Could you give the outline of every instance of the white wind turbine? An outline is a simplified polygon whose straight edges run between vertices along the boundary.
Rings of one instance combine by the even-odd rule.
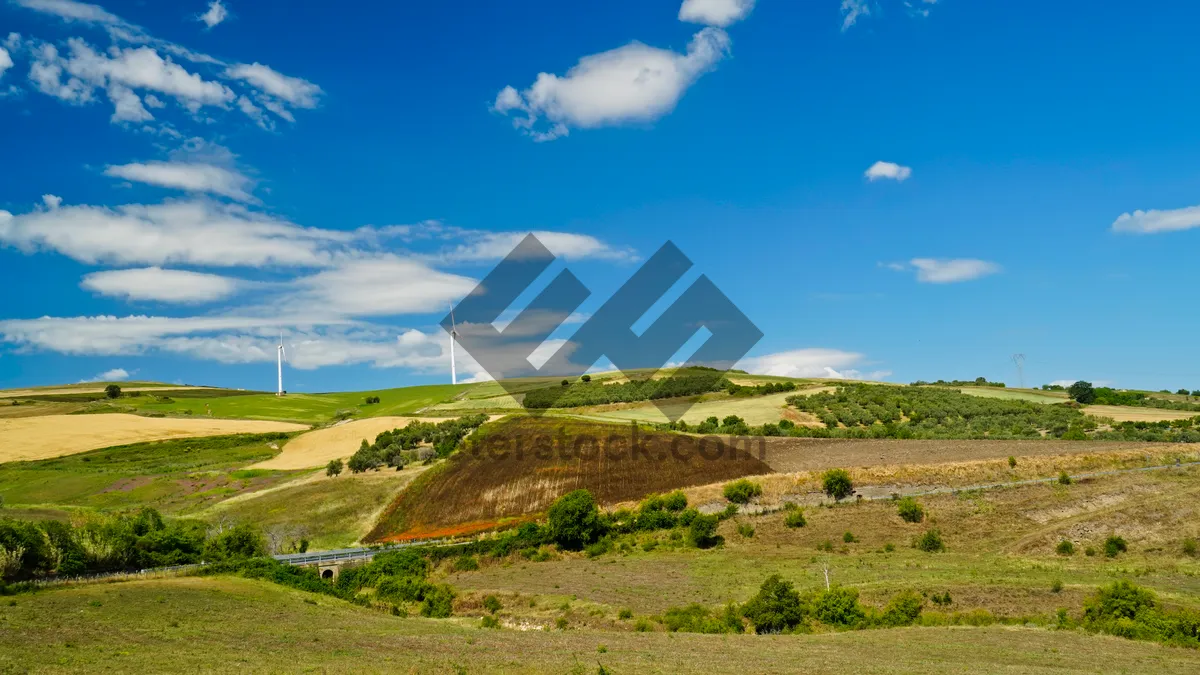
[[[456,385],[457,383],[455,356],[455,341],[458,336],[454,318],[453,306],[450,307],[450,315],[452,326],[450,333],[450,362],[451,368],[452,384]]]
[[[283,387],[282,366],[285,356],[285,350],[283,340],[283,333],[280,334],[280,340],[277,349],[277,357],[278,379],[277,396],[283,397],[286,394]]]

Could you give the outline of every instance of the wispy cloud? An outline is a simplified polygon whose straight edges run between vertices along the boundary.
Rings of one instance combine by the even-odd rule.
[[[1152,210],[1146,211],[1138,210],[1120,215],[1112,224],[1112,231],[1120,233],[1145,234],[1180,231],[1200,227],[1200,205],[1171,210]]]
[[[906,263],[879,263],[880,266],[893,271],[915,271],[918,282],[939,284],[963,282],[999,273],[1004,269],[999,264],[979,259],[949,259],[915,258]]]
[[[859,18],[871,15],[871,8],[868,0],[842,0],[841,5],[841,13],[843,18],[841,30],[844,32],[855,25]]]
[[[678,18],[682,21],[720,27],[725,27],[733,23],[743,20],[754,8],[757,0],[684,0],[679,11]]]
[[[203,23],[210,30],[224,21],[229,17],[227,8],[218,0],[212,0],[209,5],[207,11],[197,16],[197,20]]]
[[[819,348],[806,348],[744,358],[735,366],[752,374],[807,378],[857,379],[879,380],[890,376],[890,371],[881,370],[865,372],[856,367],[864,364],[866,358],[863,354],[835,349]]]
[[[119,382],[128,380],[131,374],[122,368],[116,368],[98,374],[89,379],[80,380],[80,383],[113,382]]]

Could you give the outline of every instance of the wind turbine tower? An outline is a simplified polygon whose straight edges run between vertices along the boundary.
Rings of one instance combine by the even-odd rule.
[[[282,397],[286,393],[283,387],[282,368],[282,364],[285,357],[285,350],[283,342],[283,336],[281,332],[279,343],[277,349],[277,369],[278,375],[277,396]]]
[[[455,342],[458,335],[454,318],[453,308],[451,305],[450,314],[452,326],[450,333],[450,362],[451,368],[452,384],[456,385],[457,383],[455,356]]]

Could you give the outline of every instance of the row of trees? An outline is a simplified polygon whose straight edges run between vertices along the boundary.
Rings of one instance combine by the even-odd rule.
[[[976,386],[983,387],[988,387],[1005,388],[1006,384],[1002,382],[992,382],[983,377],[979,377],[974,380],[957,380],[947,381],[940,379],[933,382],[919,381],[913,382],[911,386],[925,386],[930,385],[956,387]]]
[[[601,382],[580,382],[560,387],[548,387],[531,390],[525,394],[521,404],[527,409],[563,408],[644,401],[697,395],[726,389],[731,384],[722,377],[720,372],[703,369],[689,369],[661,379],[647,379],[607,385]]]
[[[1185,401],[1176,401],[1147,395],[1145,392],[1116,390],[1108,387],[1094,387],[1090,382],[1078,381],[1066,388],[1069,397],[1078,403],[1084,404],[1132,406],[1187,411],[1200,411],[1200,403],[1193,403]],[[1192,392],[1182,389],[1177,394],[1187,396],[1200,395],[1200,391]]]
[[[424,461],[436,456],[445,457],[457,449],[462,440],[480,426],[487,422],[487,415],[477,414],[436,423],[413,420],[405,427],[382,432],[376,436],[374,443],[363,440],[360,447],[348,461],[347,466],[351,472],[358,473],[386,466],[401,468],[412,461]],[[332,461],[327,470],[328,475],[336,475],[341,472],[340,462],[336,468]]]
[[[129,570],[258,556],[266,552],[266,540],[258,529],[250,525],[210,527],[201,521],[164,519],[158,510],[143,508],[135,512],[106,515],[95,514],[75,523],[52,521],[32,522],[9,519],[0,520],[0,580],[17,581],[60,575],[67,576]]]

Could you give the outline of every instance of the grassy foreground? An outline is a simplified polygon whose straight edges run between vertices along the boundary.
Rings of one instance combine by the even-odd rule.
[[[474,621],[401,618],[255,581],[230,578],[182,578],[71,588],[18,597],[15,605],[0,604],[0,672],[382,672],[452,673],[457,672],[596,673],[601,665],[612,673],[1010,673],[1194,673],[1200,666],[1200,653],[1075,632],[1020,628],[922,628],[785,636],[731,636],[567,630],[544,631],[480,630]]]

